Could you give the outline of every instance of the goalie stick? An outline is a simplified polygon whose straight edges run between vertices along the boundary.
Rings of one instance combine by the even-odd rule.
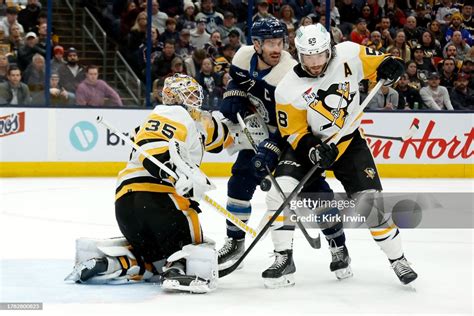
[[[289,195],[280,206],[279,208],[268,221],[264,227],[260,230],[257,236],[241,256],[234,264],[227,268],[219,271],[219,277],[223,277],[233,272],[242,262],[259,241],[266,233],[272,224],[277,218],[283,210],[296,196],[306,183],[319,168],[319,164],[315,164],[301,180],[294,190]],[[385,82],[382,78],[371,91],[362,104],[354,112],[352,122],[346,122],[343,127],[325,142],[337,144],[343,135],[360,117],[370,101],[373,98],[380,88]]]
[[[129,138],[118,130],[108,122],[104,120],[102,116],[97,116],[96,122],[104,126],[114,133],[121,139],[140,153],[173,178],[177,180],[179,178],[176,173],[161,162],[157,159],[144,150],[137,144],[135,143]],[[217,202],[208,196],[204,194],[203,200],[210,204],[216,210],[240,229],[249,234],[254,238],[257,236],[257,232],[252,228],[243,222],[229,211],[223,207]]]
[[[302,232],[304,236],[312,248],[318,249],[321,248],[321,242],[320,235],[314,238],[310,236],[303,224],[299,221],[295,222]],[[244,133],[248,139],[253,148],[254,152],[257,153],[257,146],[244,121],[239,113],[237,113],[237,118],[240,125]],[[268,166],[265,166],[268,176],[272,184],[276,189],[283,199],[283,200],[287,199],[283,191],[273,175],[271,171]],[[290,208],[290,212],[294,215],[297,215],[295,211]]]

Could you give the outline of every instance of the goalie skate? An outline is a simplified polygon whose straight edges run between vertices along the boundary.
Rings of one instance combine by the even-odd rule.
[[[162,282],[161,287],[166,290],[173,291],[181,291],[199,294],[208,293],[216,288],[210,286],[210,281],[196,276],[185,275],[183,262],[176,262],[170,267],[164,267],[165,272],[162,275]]]
[[[264,287],[273,289],[276,288],[293,286],[295,283],[294,274],[296,270],[292,257],[292,250],[287,250],[279,252],[274,251],[275,260],[273,264],[266,270],[262,274],[264,281]]]
[[[332,246],[330,249],[332,260],[330,264],[330,270],[335,273],[337,279],[341,280],[352,277],[353,275],[350,265],[351,260],[348,253],[347,247],[344,245],[340,247]]]
[[[108,266],[108,262],[106,258],[93,258],[83,262],[81,262],[75,265],[72,272],[63,280],[67,281],[80,282],[85,282],[93,277],[98,275],[107,271]]]

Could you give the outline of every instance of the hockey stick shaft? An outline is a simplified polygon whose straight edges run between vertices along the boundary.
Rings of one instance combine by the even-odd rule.
[[[319,235],[315,238],[311,237],[304,226],[300,221],[296,221],[297,226],[302,232],[304,236],[312,248],[319,249],[321,246],[321,240]],[[240,114],[241,113],[237,113],[237,118],[240,125],[244,133],[248,139],[253,148],[255,153],[257,153],[257,145]],[[276,180],[268,166],[265,166],[268,176],[272,184],[281,196],[284,201],[286,198],[285,194]],[[290,209],[290,211],[293,215],[297,215],[294,210]]]
[[[100,116],[96,118],[97,123],[103,125],[118,136],[122,140],[148,159],[157,166],[164,171],[170,176],[177,180],[179,178],[174,171],[169,168],[157,159],[151,155],[142,148],[128,137],[122,133],[109,123]],[[208,196],[204,194],[204,200],[208,203],[221,214],[235,225],[240,229],[249,234],[253,237],[257,236],[257,232],[252,228],[233,215],[233,214],[223,207],[217,202]]]
[[[242,255],[233,265],[225,269],[219,271],[219,277],[225,276],[231,273],[236,269],[255,246],[258,242],[266,233],[266,232],[284,209],[296,196],[306,183],[319,168],[319,164],[315,164],[301,180],[294,190],[289,195],[280,206],[270,219],[250,245]],[[372,90],[362,104],[354,112],[353,118],[351,122],[345,122],[344,127],[329,138],[327,142],[337,144],[340,140],[348,131],[352,126],[352,124],[358,120],[363,111],[367,106],[370,101],[375,95],[382,85],[384,84],[385,80],[380,80]]]

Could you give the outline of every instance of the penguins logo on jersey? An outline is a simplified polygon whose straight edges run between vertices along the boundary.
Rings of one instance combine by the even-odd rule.
[[[309,105],[310,109],[311,108],[327,119],[328,123],[320,127],[321,131],[331,127],[335,125],[341,129],[344,124],[345,119],[348,113],[347,108],[354,98],[355,92],[351,93],[350,90],[350,82],[345,82],[343,83],[337,83],[333,84],[326,90],[319,89],[316,94],[314,92],[309,94],[310,91],[305,91],[310,95],[302,96],[308,103],[308,99],[313,99]],[[308,96],[313,96],[313,98],[308,98]]]

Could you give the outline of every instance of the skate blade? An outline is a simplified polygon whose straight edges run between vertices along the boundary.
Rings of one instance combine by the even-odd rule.
[[[95,262],[92,262],[92,260],[86,260],[88,261],[78,263],[73,267],[73,271],[68,275],[65,277],[64,281],[69,282],[81,282],[80,278],[83,270],[87,269],[91,269],[95,266]]]
[[[273,289],[286,287],[290,287],[295,285],[295,281],[294,274],[288,274],[276,279],[270,278],[264,278],[264,284],[265,288]]]
[[[212,291],[213,289],[210,288],[209,285],[199,281],[195,282],[194,281],[188,286],[181,285],[178,280],[172,280],[168,279],[163,281],[161,285],[162,288],[166,290],[171,291],[188,292],[194,294],[204,294]]]
[[[351,268],[349,265],[347,268],[341,269],[334,271],[335,274],[337,279],[340,280],[346,279],[352,277],[353,277],[353,273]]]
[[[218,265],[219,272],[220,271],[226,269],[230,267],[236,262],[237,262],[238,258],[236,259],[227,261],[223,263]],[[238,270],[242,269],[244,265],[243,262],[239,264],[239,266],[235,269]]]

